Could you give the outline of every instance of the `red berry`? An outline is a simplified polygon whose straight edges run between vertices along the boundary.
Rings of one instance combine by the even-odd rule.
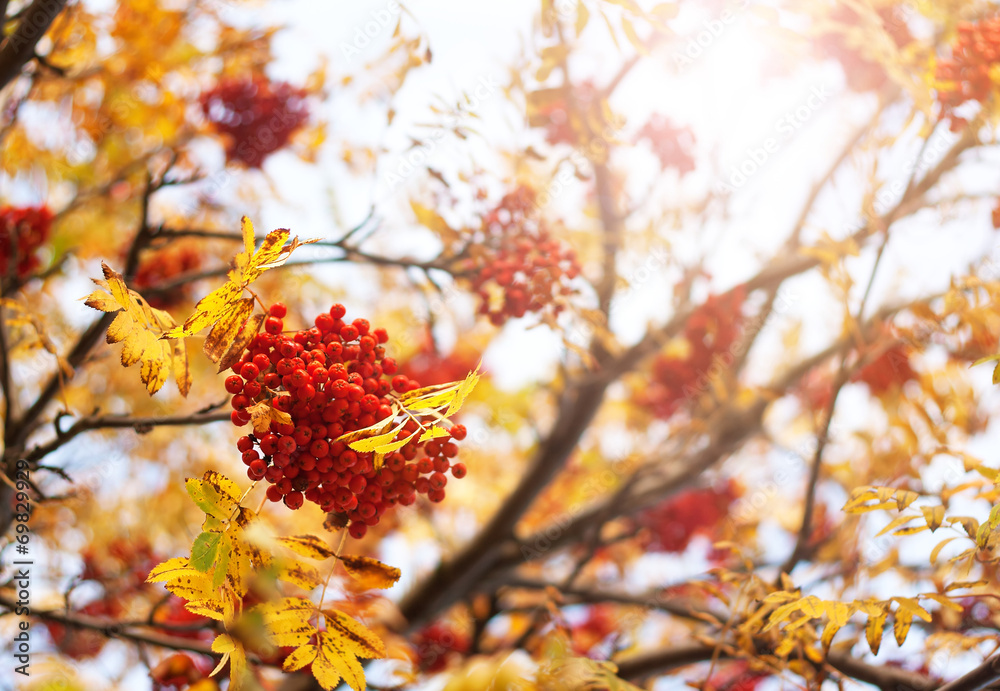
[[[284,502],[287,507],[293,510],[299,509],[303,504],[303,496],[301,492],[295,491],[284,495]]]
[[[456,463],[451,466],[451,473],[456,479],[460,479],[466,476],[467,472],[467,467],[462,463]]]
[[[248,362],[241,367],[240,374],[245,380],[250,381],[256,380],[259,375],[260,369],[252,362]]]
[[[253,474],[249,476],[256,481],[262,479],[266,471],[266,465],[262,460],[256,459],[249,464],[248,472]]]
[[[265,354],[261,353],[254,356],[252,361],[261,373],[271,368],[271,363],[270,358]],[[256,380],[256,377],[251,378]]]
[[[451,427],[450,432],[451,436],[455,439],[460,441],[465,439],[467,435],[467,429],[464,425],[456,424]]]
[[[352,522],[348,529],[350,536],[356,539],[362,539],[365,535],[367,531],[367,527],[364,523],[356,522]]]
[[[287,308],[284,304],[280,302],[276,302],[270,306],[269,311],[270,316],[275,318],[282,319],[286,316],[287,312]]]
[[[346,314],[346,308],[341,304],[338,303],[333,305],[329,311],[329,314],[335,319],[342,319]]]
[[[225,381],[225,388],[228,393],[233,394],[238,394],[242,392],[244,385],[244,381],[239,375],[229,375]]]

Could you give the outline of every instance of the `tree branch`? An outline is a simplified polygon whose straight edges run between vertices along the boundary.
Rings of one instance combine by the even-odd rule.
[[[152,631],[140,631],[132,630],[115,621],[71,612],[32,609],[30,615],[35,618],[75,628],[95,631],[109,638],[117,638],[174,650],[198,653],[215,658],[210,644],[189,638],[167,635]],[[16,599],[0,593],[0,606],[13,612],[17,606]]]
[[[33,447],[25,456],[25,460],[33,462],[41,459],[67,443],[80,434],[89,431],[101,429],[116,429],[133,428],[138,433],[145,433],[154,427],[167,426],[194,426],[230,420],[230,412],[208,412],[185,415],[150,417],[108,416],[81,418],[63,433],[57,429],[56,437],[44,444]]]
[[[24,11],[14,32],[5,38],[0,45],[0,91],[20,74],[22,69],[35,56],[35,46],[44,35],[56,17],[64,8],[67,0],[34,0]]]

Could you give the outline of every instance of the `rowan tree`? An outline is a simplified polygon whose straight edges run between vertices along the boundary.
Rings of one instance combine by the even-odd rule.
[[[477,7],[480,38],[517,46],[495,72],[432,95],[420,80],[459,65],[434,50],[447,26],[393,1],[358,14],[317,5],[315,16],[342,15],[340,37],[318,56],[302,47],[312,15],[277,23],[284,3],[0,1],[0,385],[3,415],[3,481],[0,487],[0,625],[5,643],[3,679],[26,689],[535,689],[664,689],[684,684],[707,691],[873,686],[885,691],[973,691],[998,685],[1000,469],[992,449],[1000,378],[997,145],[1000,99],[1000,15],[992,3],[792,0],[649,3],[626,0],[543,0],[532,16],[504,6],[504,23]]]

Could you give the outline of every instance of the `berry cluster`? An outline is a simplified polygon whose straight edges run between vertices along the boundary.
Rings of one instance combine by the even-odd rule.
[[[470,637],[451,625],[446,623],[437,622],[426,627],[417,633],[414,638],[419,667],[424,671],[430,673],[437,673],[446,668],[451,661],[466,654],[470,648]]]
[[[212,89],[202,94],[200,100],[203,112],[216,130],[229,136],[226,146],[227,161],[241,161],[249,167],[260,167],[265,157],[285,146],[293,133],[308,120],[309,112],[305,91],[284,82],[272,82],[260,75],[249,78],[224,78]]]
[[[87,548],[82,554],[84,568],[79,579],[98,586],[103,590],[103,596],[73,611],[89,616],[109,620],[117,619],[137,606],[137,602],[147,600],[150,587],[145,583],[146,576],[162,559],[145,539],[117,538],[103,546]],[[74,659],[86,659],[100,653],[108,639],[102,632],[71,627],[51,621],[45,625],[53,642],[62,653]],[[172,595],[169,601],[157,609],[156,623],[171,625],[209,623],[207,618],[189,612],[183,607],[184,601]],[[174,635],[195,638],[201,637],[205,632],[192,628],[191,630],[177,631]]]
[[[888,78],[885,68],[880,64],[864,55],[859,45],[842,29],[824,34],[814,43],[822,57],[835,59],[841,64],[848,88],[859,93],[878,90],[886,83]],[[883,28],[897,46],[901,48],[912,42],[913,38],[904,20],[894,7],[881,7],[877,12]],[[838,4],[828,18],[841,27],[851,28],[856,27],[861,23],[861,19],[855,10],[844,4]]]
[[[666,352],[658,356],[653,364],[651,380],[643,391],[638,392],[635,397],[637,403],[652,410],[653,414],[663,419],[668,419],[682,406],[707,388],[717,359],[727,353],[740,336],[743,321],[742,306],[745,296],[745,287],[740,286],[722,295],[712,295],[690,316],[682,333],[687,343],[687,352],[682,356]]]
[[[428,333],[417,351],[399,365],[399,373],[420,382],[424,386],[443,384],[463,379],[468,373],[476,368],[482,354],[459,343],[454,351],[446,356],[437,349],[432,336]]]
[[[936,73],[936,79],[944,84],[938,91],[938,99],[942,107],[942,114],[951,117],[953,130],[965,125],[965,119],[953,117],[952,110],[970,100],[984,102],[996,88],[991,72],[1000,62],[1000,16],[974,22],[962,22],[958,24],[958,34],[952,46],[951,59],[943,59],[939,62]]]
[[[742,493],[738,484],[730,479],[718,486],[683,491],[658,505],[644,511],[637,516],[637,523],[645,529],[641,539],[643,546],[650,551],[678,553],[683,551],[694,536],[700,534],[715,535],[719,524],[729,512],[729,507]]]
[[[173,244],[144,258],[140,263],[135,275],[133,283],[136,289],[141,293],[144,288],[154,287],[170,279],[201,268],[205,251],[194,244],[182,243],[184,244]],[[191,285],[186,285],[181,288],[175,289],[163,294],[146,298],[149,305],[159,309],[169,309],[189,299],[188,289]]]
[[[589,606],[586,619],[582,622],[572,627],[570,631],[572,648],[577,655],[587,656],[599,645],[603,643],[613,636],[621,634],[621,619],[613,606],[602,603]]]
[[[857,372],[851,377],[851,381],[866,383],[873,396],[880,396],[895,388],[900,387],[906,382],[917,378],[917,374],[910,365],[909,358],[910,348],[902,343],[897,343],[886,350],[878,357]]]
[[[579,141],[583,123],[573,123],[573,117],[588,114],[600,105],[596,85],[590,80],[584,80],[574,90],[573,99],[578,112],[572,111],[565,97],[553,99],[538,105],[529,121],[531,125],[544,127],[546,132],[546,141],[553,145],[563,143],[575,146]]]
[[[242,436],[237,443],[251,480],[268,480],[267,498],[298,510],[307,499],[319,505],[324,511],[342,514],[350,520],[350,535],[361,539],[369,526],[377,524],[383,512],[396,504],[411,505],[419,492],[437,503],[445,498],[446,471],[459,479],[467,473],[463,463],[453,463],[458,451],[457,443],[468,434],[462,425],[452,425],[449,435],[419,443],[418,436],[398,450],[387,455],[381,468],[374,468],[373,452],[358,453],[338,438],[347,433],[368,427],[395,414],[391,395],[419,389],[420,383],[397,373],[397,363],[385,354],[386,330],[372,328],[367,320],[344,321],[346,310],[340,303],[315,318],[315,327],[290,334],[283,333],[286,307],[278,302],[270,307],[263,333],[256,335],[224,384],[232,397],[232,422],[241,427],[252,419],[247,409],[255,403],[269,400],[276,410],[290,414],[291,422],[271,422],[267,433]],[[419,429],[417,421],[410,418],[396,438],[402,440]]]
[[[20,278],[25,278],[39,266],[40,261],[35,252],[50,237],[53,214],[46,206],[28,207],[2,206],[0,210],[0,275],[7,276],[16,275]]]
[[[693,132],[689,127],[676,125],[668,118],[655,113],[636,134],[635,140],[647,139],[650,143],[654,154],[660,162],[662,171],[674,167],[681,177],[695,169],[695,163],[692,153],[695,140]]]
[[[536,193],[533,189],[522,185],[504,196],[496,207],[483,216],[480,228],[468,239],[468,255],[459,266],[459,273],[471,276],[471,288],[481,298],[480,313],[488,316],[493,324],[499,326],[511,318],[520,318],[529,313],[547,313],[554,317],[564,309],[561,299],[574,293],[570,283],[581,271],[574,251],[553,237],[543,221],[534,217]]]

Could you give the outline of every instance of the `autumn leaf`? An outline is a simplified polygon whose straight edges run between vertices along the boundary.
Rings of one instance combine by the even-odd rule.
[[[401,573],[398,568],[389,566],[373,558],[362,556],[345,555],[340,557],[341,562],[349,575],[360,583],[366,589],[375,588],[384,589],[392,587],[401,577]]]
[[[185,481],[185,486],[190,497],[205,513],[219,519],[229,519],[239,506],[240,498],[240,490],[234,482],[221,474],[210,470],[205,473],[202,478],[190,478]]]
[[[317,560],[324,560],[336,554],[320,537],[309,534],[305,535],[278,538],[279,541],[298,555]]]
[[[186,349],[183,343],[172,343],[160,340],[163,334],[177,325],[168,313],[150,307],[139,294],[128,289],[121,275],[102,262],[103,281],[94,281],[107,292],[99,290],[90,294],[85,301],[86,305],[106,313],[117,313],[107,332],[106,340],[107,344],[122,343],[121,364],[126,368],[140,362],[140,379],[151,396],[160,390],[172,371],[179,391],[183,396],[187,396],[192,382],[187,360]]]
[[[321,584],[322,580],[317,570],[313,567],[294,560],[285,560],[281,565],[277,578],[293,584],[305,590],[311,590]]]
[[[244,290],[267,270],[280,266],[287,260],[293,250],[303,243],[296,238],[286,245],[289,235],[288,229],[279,229],[269,233],[255,252],[255,236],[252,222],[245,216],[241,220],[244,249],[235,258],[234,267],[227,275],[227,282],[200,300],[196,306],[195,311],[180,327],[173,328],[163,334],[163,338],[181,338],[195,335],[209,326],[213,327],[204,345],[204,352],[214,362],[235,360],[234,347],[236,343],[248,344],[251,330],[259,330],[262,319],[251,320],[253,298],[243,296]]]
[[[353,619],[339,612],[325,609],[323,613],[327,623],[327,631],[319,633],[317,640],[318,653],[312,664],[312,672],[318,683],[327,691],[333,691],[342,678],[354,691],[363,691],[366,687],[364,672],[358,658],[372,659],[385,657],[386,652],[383,644],[374,633]]]
[[[291,423],[292,419],[290,414],[279,410],[273,406],[271,400],[263,400],[246,408],[246,412],[250,415],[253,429],[256,434],[263,434],[269,431],[272,422],[281,423]]]
[[[220,634],[213,642],[211,647],[213,652],[223,655],[219,663],[209,676],[213,676],[223,669],[228,661],[230,665],[230,689],[237,691],[246,683],[249,672],[247,665],[247,658],[245,650],[242,644],[227,634]]]

